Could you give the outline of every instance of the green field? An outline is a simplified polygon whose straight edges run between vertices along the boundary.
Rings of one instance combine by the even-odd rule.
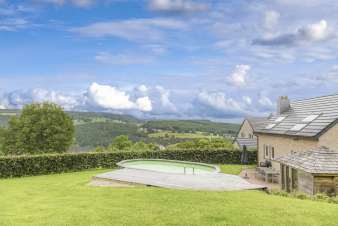
[[[211,135],[206,133],[200,133],[196,132],[194,133],[181,133],[166,131],[160,131],[162,132],[157,132],[148,134],[149,137],[158,138],[170,138],[170,137],[182,139],[199,139],[208,138],[206,139],[213,138],[219,138],[220,136]]]
[[[268,195],[264,192],[256,191],[228,192],[205,192],[174,190],[146,187],[124,188],[100,187],[92,187],[87,185],[93,175],[103,172],[103,170],[83,172],[0,180],[0,225],[9,226],[14,225],[31,226],[60,225],[81,226],[93,225],[100,226],[148,226],[152,225],[161,226],[199,226],[227,226],[270,226],[281,225],[300,226],[309,225],[324,226],[337,225],[338,219],[338,205],[333,204]]]

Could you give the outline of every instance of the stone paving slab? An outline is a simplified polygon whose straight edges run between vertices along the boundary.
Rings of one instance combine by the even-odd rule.
[[[159,187],[178,189],[206,190],[219,191],[234,191],[238,190],[259,189],[265,189],[266,187],[261,185],[253,184],[248,182],[239,176],[220,173],[215,173],[204,175],[192,175],[178,174],[158,172],[146,170],[134,169],[128,169],[124,169],[114,170],[114,171],[101,174],[95,176],[94,179],[102,179],[125,182],[147,185]]]

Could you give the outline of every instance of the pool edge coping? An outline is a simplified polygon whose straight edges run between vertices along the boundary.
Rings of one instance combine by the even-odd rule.
[[[139,168],[129,167],[123,166],[123,163],[130,161],[163,161],[172,162],[187,163],[191,163],[203,166],[213,167],[216,170],[212,172],[209,172],[213,174],[221,173],[221,170],[219,166],[217,165],[210,164],[198,162],[186,161],[177,160],[159,159],[144,159],[140,158],[142,159],[131,159],[123,160],[115,164],[118,166],[124,168],[134,169],[138,169]],[[150,170],[148,171],[152,171],[159,172],[155,170]],[[143,168],[142,170],[144,170]]]

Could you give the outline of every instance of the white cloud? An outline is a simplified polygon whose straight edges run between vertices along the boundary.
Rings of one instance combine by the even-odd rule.
[[[16,91],[5,94],[0,100],[0,105],[4,108],[22,108],[24,105],[35,102],[42,102],[46,101],[55,103],[61,106],[67,110],[73,110],[81,104],[81,97],[74,95],[65,95],[61,93],[54,91],[50,91],[42,89],[33,89],[28,91]]]
[[[118,88],[106,85],[100,85],[96,83],[92,83],[88,90],[87,95],[89,102],[97,106],[105,109],[118,110],[129,110],[152,111],[152,105],[149,97],[141,97],[136,99],[136,102],[133,102],[130,97],[127,93],[118,89]]]
[[[100,62],[100,63],[116,65],[124,65],[143,64],[147,64],[151,63],[154,59],[150,56],[133,55],[129,54],[120,54],[112,55],[111,53],[105,52],[99,52],[95,57],[96,61]]]
[[[326,20],[322,20],[317,23],[311,24],[303,28],[300,28],[298,32],[298,34],[304,38],[306,40],[316,41],[320,41],[325,40],[328,36],[329,34],[328,29],[328,25]]]
[[[186,24],[182,21],[176,19],[166,18],[153,18],[149,19],[131,19],[127,20],[117,21],[100,22],[91,24],[83,27],[79,27],[69,30],[84,36],[100,38],[103,37],[116,37],[128,40],[130,41],[143,42],[159,41],[163,39],[164,35],[163,30],[171,29],[169,30],[186,29]]]
[[[152,111],[152,103],[149,97],[147,96],[145,97],[141,97],[136,100],[136,105],[138,110],[139,109],[141,111],[147,112]]]
[[[279,12],[272,10],[268,10],[270,11],[266,11],[265,14],[264,23],[264,27],[268,29],[272,29],[275,28],[275,27],[278,23],[279,22],[280,14]]]
[[[228,97],[223,93],[219,92],[215,92],[209,93],[210,92],[203,91],[198,94],[197,100],[202,104],[216,110],[226,113],[234,113],[244,112],[244,110],[242,104],[230,97]]]
[[[195,1],[189,0],[150,0],[149,3],[149,7],[150,9],[155,11],[182,12],[190,12],[203,11],[208,9],[208,5],[204,3],[200,3]]]
[[[242,87],[246,85],[247,83],[247,75],[249,71],[252,68],[248,65],[237,65],[234,70],[230,75],[228,79],[229,82],[233,85],[237,87]]]
[[[253,40],[253,45],[274,46],[293,46],[298,44],[316,42],[323,41],[329,39],[337,38],[336,34],[330,31],[328,24],[326,20],[321,20],[319,22],[305,26],[301,27],[294,32],[290,33],[286,33],[279,35],[275,35],[263,38]]]
[[[148,87],[146,85],[142,84],[138,86],[137,89],[138,91],[144,94],[146,94],[148,91]]]
[[[176,112],[177,110],[176,106],[171,102],[170,97],[170,91],[165,89],[161,86],[156,86],[157,91],[160,93],[160,101],[163,108],[168,111],[172,112]]]

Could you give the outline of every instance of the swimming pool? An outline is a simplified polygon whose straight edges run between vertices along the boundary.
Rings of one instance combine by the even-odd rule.
[[[220,171],[218,167],[212,165],[201,163],[181,161],[172,160],[156,159],[135,159],[133,160],[127,160],[119,162],[117,165],[121,167],[126,168],[146,170],[169,173],[196,175],[216,173]]]

